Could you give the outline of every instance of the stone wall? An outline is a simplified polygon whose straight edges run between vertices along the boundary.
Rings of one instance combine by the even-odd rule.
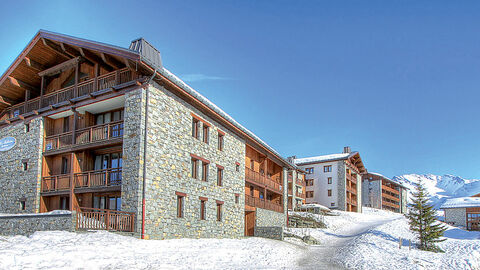
[[[363,208],[362,201],[362,178],[360,174],[356,174],[357,184],[357,212],[360,213],[362,212],[362,206]]]
[[[256,220],[254,236],[261,237],[283,240],[283,229],[286,225],[286,214],[274,211],[267,210],[262,208],[256,208]]]
[[[337,184],[338,194],[337,209],[345,211],[346,209],[346,167],[344,161],[337,161],[337,180],[338,178]]]
[[[444,209],[445,211],[445,222],[452,224],[456,226],[466,227],[466,208],[453,208],[449,209]]]
[[[0,213],[35,213],[39,211],[41,171],[41,166],[43,143],[43,121],[41,117],[37,117],[29,122],[29,130],[27,133],[24,121],[19,121],[14,124],[9,125],[0,129],[0,139],[9,136],[16,138],[16,145],[11,149],[4,152],[0,152]],[[27,162],[28,169],[25,172],[23,168],[23,162]],[[21,201],[25,201],[25,210],[21,210]]]
[[[254,236],[259,237],[268,238],[278,240],[283,240],[284,236],[283,229],[283,227],[255,227],[254,234]]]
[[[158,84],[149,87],[149,112],[147,140],[147,166],[146,195],[146,238],[158,239],[188,237],[240,237],[244,235],[244,178],[245,142],[220,124],[187,103]],[[191,154],[198,156],[209,161],[207,182],[193,178],[191,172]],[[203,143],[202,138],[203,122],[200,123],[200,139],[192,137],[192,112],[211,125],[209,129],[209,143]],[[177,218],[177,197],[176,192],[185,193],[184,204],[184,217]],[[200,220],[200,196],[208,199],[206,203],[206,220]],[[218,130],[225,133],[223,151],[217,150]],[[224,167],[223,174],[223,186],[217,186],[217,165]],[[139,182],[142,178],[143,149],[139,148],[136,152],[139,156]],[[222,209],[222,221],[217,221],[216,213],[217,201],[223,202]],[[143,102],[129,103],[127,98],[126,106],[135,106],[137,111],[135,114],[137,118]],[[142,143],[142,139],[133,139],[142,133],[138,130],[136,135],[127,135],[135,131],[126,131],[125,137],[132,136],[132,139]],[[140,96],[144,94],[145,90],[140,90],[130,95]],[[237,172],[236,163],[240,164]],[[140,123],[137,128],[143,129]],[[141,183],[138,187],[141,193]],[[128,147],[124,141],[124,148]],[[201,166],[198,171],[201,175]],[[236,193],[239,197],[236,202]]]
[[[71,213],[65,214],[48,214],[25,214],[6,216],[0,216],[0,235],[30,235],[37,231],[51,231],[55,230],[68,231],[74,231],[75,229],[74,217],[75,215]]]
[[[401,196],[400,209],[400,213],[406,214],[407,212],[408,206],[407,208],[408,202],[408,190],[404,188],[401,188]]]

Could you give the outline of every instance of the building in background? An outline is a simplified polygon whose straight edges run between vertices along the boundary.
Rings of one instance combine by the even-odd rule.
[[[297,169],[274,150],[216,106],[163,67],[159,51],[143,39],[133,40],[128,49],[46,31],[39,31],[0,79],[0,213],[35,213],[63,209],[77,211],[77,229],[106,229],[134,232],[142,237],[159,239],[182,237],[239,237],[245,235],[267,235],[286,224],[287,198],[287,171]]]
[[[305,171],[298,169],[289,171],[288,178],[288,210],[294,210],[299,209],[302,205],[306,203],[305,201],[306,197],[305,190]],[[289,156],[288,160],[293,162],[292,158]]]
[[[372,172],[363,175],[362,180],[362,200],[363,206],[392,211],[398,213],[406,213],[407,209],[407,198],[408,188],[380,174]]]
[[[306,184],[306,204],[314,203],[323,205],[333,209],[356,212],[362,212],[361,193],[361,175],[366,173],[366,169],[360,156],[359,152],[352,152],[350,147],[344,147],[343,153],[326,155],[304,158],[295,159],[295,164],[306,172],[305,180]]]
[[[468,230],[473,230],[480,231],[480,197],[462,197],[458,198],[447,199],[445,203],[439,208],[444,210],[444,214],[445,222],[449,224],[454,226],[466,228]]]

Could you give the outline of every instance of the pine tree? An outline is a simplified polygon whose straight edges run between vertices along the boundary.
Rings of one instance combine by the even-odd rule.
[[[444,225],[438,222],[435,217],[435,210],[432,205],[428,201],[428,194],[422,182],[420,181],[416,183],[416,189],[413,195],[412,203],[409,206],[409,210],[406,216],[409,221],[410,228],[417,236],[420,242],[419,248],[423,250],[438,252],[444,252],[435,244],[447,240],[443,236],[444,231],[447,229]]]

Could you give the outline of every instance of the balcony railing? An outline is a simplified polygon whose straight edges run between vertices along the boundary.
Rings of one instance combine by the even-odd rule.
[[[297,191],[296,193],[296,197],[299,197],[303,198],[304,194],[305,193],[301,193]]]
[[[276,191],[281,192],[283,187],[282,186],[278,181],[279,177],[274,178],[268,177],[247,167],[245,167],[245,176],[247,180],[255,183],[259,185],[267,186],[269,188]]]
[[[7,115],[6,119],[14,118],[27,113],[31,113],[53,105],[66,103],[73,99],[89,95],[95,92],[113,87],[133,80],[138,78],[137,74],[127,68],[117,70],[88,80],[78,84],[77,87],[73,86],[66,87],[43,96],[32,99],[13,106],[4,111],[3,115]]]
[[[347,185],[346,187],[347,191],[353,194],[356,194],[357,192],[356,188],[351,187]]]
[[[122,168],[114,168],[112,169],[108,169],[78,173],[74,173],[75,188],[100,187],[116,186],[121,185],[122,179]]]
[[[254,197],[247,195],[245,197],[245,201],[246,205],[254,207],[258,207],[261,208],[278,212],[283,212],[283,206],[264,199],[259,199],[261,198]]]
[[[398,202],[400,201],[400,198],[398,197],[393,196],[385,192],[382,192],[382,197]]]
[[[76,215],[76,229],[101,230],[108,230],[130,232],[134,232],[134,218],[135,214],[131,212],[116,211],[107,209],[85,208],[80,208]]]
[[[347,203],[352,205],[355,206],[357,205],[357,201],[356,198],[348,198],[347,196]]]
[[[400,205],[399,204],[395,204],[390,202],[388,202],[384,200],[382,200],[382,206],[387,206],[393,208],[400,208]]]
[[[381,188],[383,189],[383,190],[391,192],[391,193],[399,195],[400,193],[399,191],[388,186],[384,185],[383,184]]]
[[[301,179],[296,178],[298,179],[296,179],[296,184],[301,186],[305,186],[305,181]]]
[[[65,174],[63,175],[47,176],[42,178],[42,183],[41,188],[42,186],[42,192],[61,191],[70,189],[70,175]]]
[[[50,151],[59,150],[63,148],[69,147],[73,145],[81,145],[114,139],[121,138],[123,137],[123,133],[124,125],[123,121],[118,121],[105,124],[93,126],[82,129],[76,130],[75,141],[74,143],[73,138],[73,132],[69,132],[45,137],[45,151]]]

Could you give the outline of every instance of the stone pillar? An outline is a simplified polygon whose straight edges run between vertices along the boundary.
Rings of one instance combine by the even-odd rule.
[[[287,225],[287,221],[288,203],[288,171],[286,167],[283,167],[283,173],[282,171],[283,181],[283,203],[284,209],[285,223],[284,221],[285,226]]]

